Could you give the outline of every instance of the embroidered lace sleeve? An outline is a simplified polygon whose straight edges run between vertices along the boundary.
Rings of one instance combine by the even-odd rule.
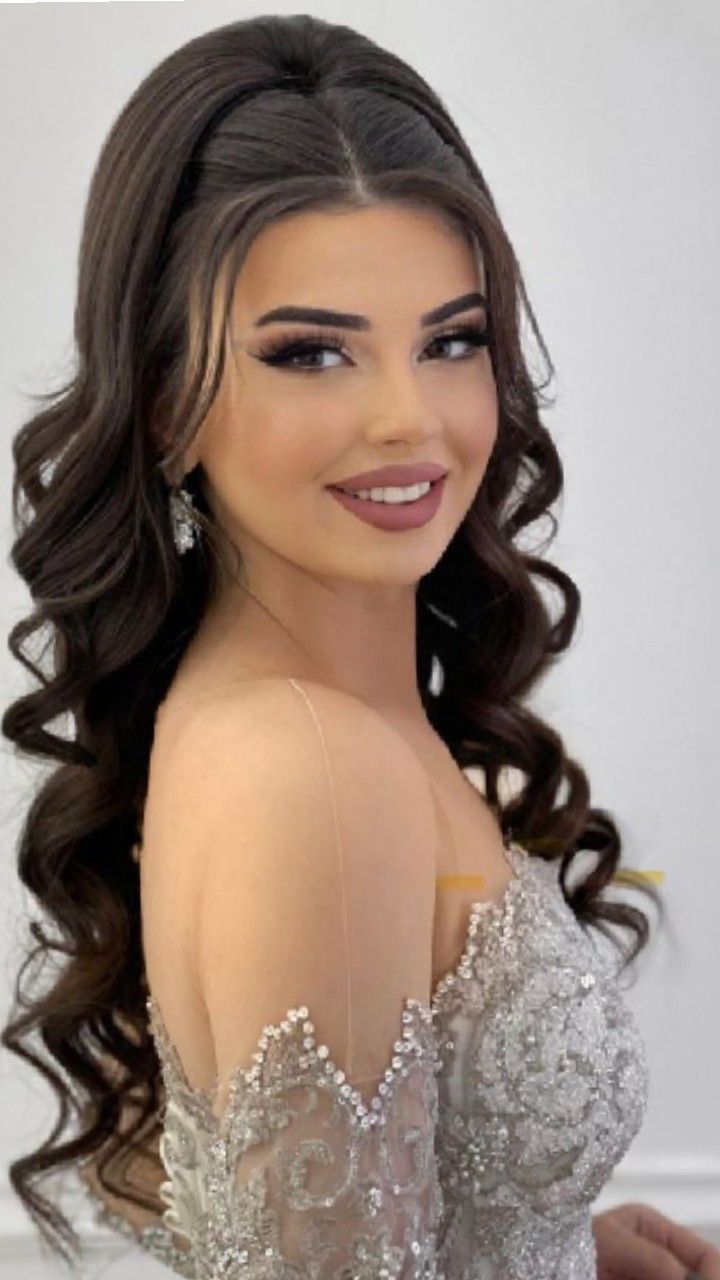
[[[339,763],[331,768],[323,726],[302,686],[292,683],[305,700],[305,710],[291,705],[281,764],[269,734],[264,755],[253,757],[252,768],[220,769],[230,788],[217,784],[217,811],[202,852],[202,893],[198,913],[198,966],[216,1065],[214,1085],[205,1089],[191,1086],[154,994],[147,1005],[165,1083],[166,1104],[160,1152],[167,1175],[165,1221],[188,1254],[196,1280],[379,1280],[383,1277],[424,1280],[436,1277],[436,1228],[443,1212],[433,1144],[437,1117],[437,1057],[428,1004],[431,893],[402,877],[403,859],[421,827],[423,812],[407,822],[416,767],[392,755],[391,741],[359,712],[335,716],[322,696]],[[395,796],[371,814],[373,796]]]
[[[156,1010],[151,1011],[167,1074],[167,1106],[160,1152],[167,1172],[165,1222],[186,1244],[198,1280],[217,1280],[226,1276],[268,1280],[290,1277],[346,1277],[353,1280],[376,1280],[380,1277],[435,1277],[436,1227],[441,1208],[433,1142],[436,1113],[433,1049],[424,1009],[412,1000],[406,1003],[392,1061],[369,1101],[330,1056],[327,1046],[318,1041],[308,1006],[290,1009],[280,1023],[266,1026],[260,1038],[254,1066],[234,1071],[226,1105],[217,1120],[208,1101],[189,1088]]]

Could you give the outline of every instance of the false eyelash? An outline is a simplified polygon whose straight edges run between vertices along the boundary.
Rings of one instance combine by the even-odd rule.
[[[330,350],[343,354],[345,337],[343,333],[321,327],[300,338],[291,333],[281,333],[270,343],[258,352],[258,358],[272,365],[281,366],[294,356],[301,356],[317,350]],[[477,350],[487,345],[489,338],[489,326],[483,327],[471,322],[464,322],[451,329],[434,334],[428,345],[444,339],[449,340],[455,338],[468,340]],[[301,372],[323,372],[323,370],[294,366]]]

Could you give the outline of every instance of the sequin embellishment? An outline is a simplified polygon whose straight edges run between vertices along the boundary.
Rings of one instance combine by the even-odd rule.
[[[214,1094],[191,1088],[151,997],[147,1008],[162,1063],[168,1097],[161,1153],[169,1178],[165,1224],[188,1241],[197,1280],[256,1280],[295,1275],[319,1280],[342,1274],[357,1280],[401,1277],[405,1280],[435,1280],[436,1227],[443,1206],[434,1155],[434,1132],[437,1119],[436,1053],[428,1009],[409,998],[402,1012],[402,1036],[395,1042],[392,1060],[369,1107],[333,1062],[326,1045],[317,1045],[307,1006],[290,1010],[280,1024],[265,1027],[251,1068],[234,1071],[220,1118],[213,1113]]]
[[[515,873],[499,903],[479,902],[472,906],[464,957],[435,990],[432,1010],[438,1048],[439,1108],[436,1149],[445,1205],[440,1234],[438,1263],[449,1277],[527,1280],[595,1280],[597,1265],[589,1208],[641,1126],[650,1082],[644,1045],[632,1015],[622,999],[610,958],[599,951],[564,899],[558,881],[558,865],[530,857],[520,845],[510,843],[507,854]]]
[[[166,1171],[163,1224],[137,1232],[114,1214],[99,1213],[179,1274],[194,1280],[379,1280],[396,1277],[435,1280],[597,1280],[590,1206],[641,1126],[650,1084],[644,1046],[631,1012],[623,1001],[610,958],[601,953],[562,897],[556,863],[546,863],[510,840],[505,849],[514,874],[500,900],[472,903],[461,960],[434,987],[429,1006],[407,999],[391,1063],[368,1108],[316,1038],[308,1007],[290,1010],[280,1024],[265,1027],[252,1067],[236,1070],[220,1120],[213,1114],[214,1093],[191,1088],[152,998],[147,1011],[162,1067],[167,1099],[161,1152]]]

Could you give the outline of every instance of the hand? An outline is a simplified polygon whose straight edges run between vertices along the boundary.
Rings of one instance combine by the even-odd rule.
[[[597,1253],[598,1280],[686,1280],[688,1273],[695,1274],[702,1280],[720,1280],[720,1251],[691,1230],[674,1222],[649,1205],[634,1202],[621,1205],[591,1217]]]

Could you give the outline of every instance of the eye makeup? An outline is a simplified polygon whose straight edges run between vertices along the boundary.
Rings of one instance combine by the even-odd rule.
[[[259,350],[253,357],[273,367],[285,367],[297,371],[314,373],[324,371],[322,366],[292,365],[291,361],[308,357],[327,350],[344,354],[345,337],[343,333],[323,326],[299,336],[296,332],[281,332]],[[470,354],[451,359],[452,364],[470,358],[478,350],[488,345],[489,329],[475,322],[456,323],[450,330],[436,333],[425,346],[431,347],[440,342],[461,341],[467,343],[471,348]]]

